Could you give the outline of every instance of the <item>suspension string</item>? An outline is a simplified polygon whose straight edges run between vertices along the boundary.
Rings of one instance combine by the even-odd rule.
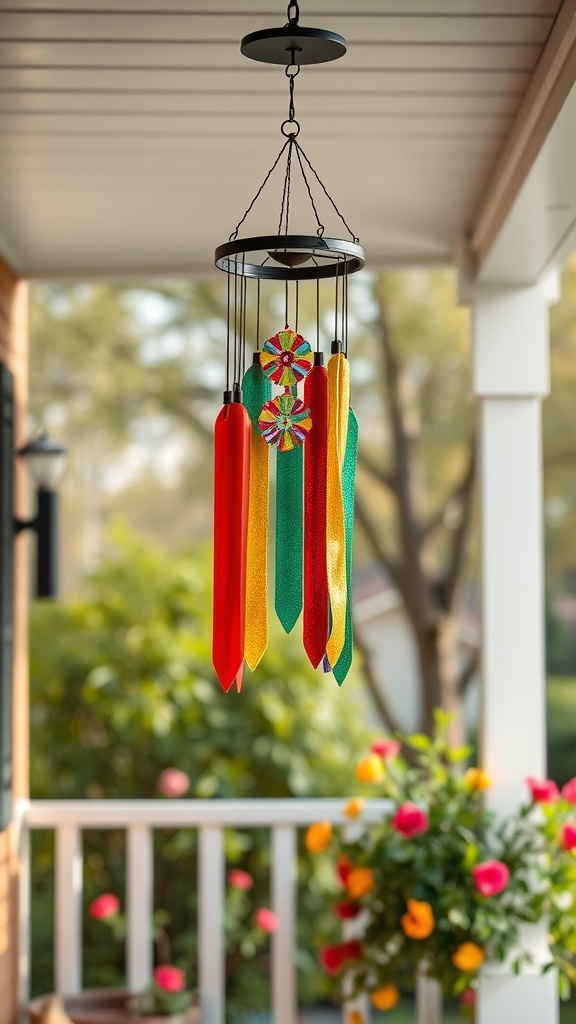
[[[238,279],[237,261],[235,257],[234,264],[234,340],[233,363],[233,372],[234,378],[233,383],[233,387],[238,387],[238,376],[237,378],[238,354]]]
[[[227,279],[227,317],[226,340],[226,391],[230,392],[230,299],[231,295],[230,280],[230,274],[229,271],[226,275]]]
[[[238,286],[239,295],[238,314],[238,342],[237,361],[236,378],[239,385],[242,379],[243,352],[244,338],[244,306],[245,292],[244,285],[245,281],[241,270]]]
[[[259,277],[257,280],[257,297],[256,320],[256,351],[260,351],[260,303],[261,299],[260,290],[261,282]]]
[[[335,314],[334,337],[334,341],[338,341],[338,312],[339,290],[339,279],[340,257],[338,256],[335,279]]]
[[[298,335],[299,311],[299,282],[300,281],[296,280],[295,293],[295,331]]]
[[[346,300],[346,258],[345,255],[342,264],[342,333],[341,337],[342,343],[342,350],[344,346],[344,319]]]
[[[243,306],[244,310],[243,321],[243,333],[242,356],[242,380],[246,370],[246,340],[247,332],[246,328],[247,312],[247,279],[244,275],[242,279],[243,285]],[[244,269],[244,258],[243,260],[243,271]]]
[[[288,307],[289,303],[288,290],[288,279],[286,279],[285,284],[285,324],[288,328]]]
[[[346,357],[348,354],[348,342],[349,320],[349,294],[348,290],[349,286],[349,276],[350,275],[346,274],[345,279],[345,303],[346,307],[345,328],[345,351]]]
[[[316,351],[319,352],[320,350],[320,292],[319,279],[317,276],[316,281]]]

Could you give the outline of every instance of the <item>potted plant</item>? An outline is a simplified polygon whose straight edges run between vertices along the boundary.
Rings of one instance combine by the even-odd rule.
[[[186,973],[179,967],[164,961],[155,968],[152,983],[146,992],[137,994],[121,989],[90,989],[63,999],[54,994],[38,997],[29,1004],[31,1024],[66,1024],[66,1019],[76,1024],[198,1024],[201,1018],[201,1010],[194,993],[187,985]],[[267,940],[268,935],[276,930],[278,921],[273,911],[266,907],[254,908],[247,896],[254,883],[250,872],[234,868],[229,871],[226,907],[226,919],[228,935],[243,957],[250,958]],[[115,941],[123,942],[126,934],[126,923],[119,898],[113,893],[102,893],[91,902],[88,908],[89,915],[107,927]],[[160,960],[169,961],[171,953],[169,939],[165,929],[170,917],[164,910],[157,910],[154,916],[153,929],[157,956]]]
[[[92,989],[61,999],[57,996],[42,996],[31,1001],[29,1008],[31,1024],[53,1024],[59,1024],[68,1018],[75,1024],[144,1024],[199,1024],[201,1017],[199,1005],[195,1005],[193,993],[186,988],[186,977],[183,971],[172,965],[161,965],[155,969],[153,982],[147,991],[139,995],[122,990],[104,989]]]
[[[460,769],[470,754],[469,748],[455,749],[447,742],[448,717],[438,712],[435,738],[416,735],[403,739],[410,757],[403,757],[399,740],[385,740],[375,745],[356,768],[356,779],[390,800],[390,810],[377,827],[344,829],[336,835],[328,822],[318,822],[307,831],[306,844],[311,853],[330,852],[334,858],[335,880],[331,901],[335,914],[344,921],[355,920],[354,939],[322,948],[321,959],[324,969],[340,981],[344,974],[349,993],[367,993],[378,1010],[392,1010],[404,990],[411,990],[419,973],[437,980],[446,994],[460,998],[463,1010],[473,1016],[475,989],[483,962],[513,959],[513,969],[518,972],[533,959],[522,947],[521,926],[547,920],[551,952],[539,966],[543,970],[558,968],[562,997],[567,998],[576,975],[576,858],[576,778],[560,791],[552,780],[527,779],[529,801],[515,814],[500,822],[483,807],[483,793],[492,782],[481,768]],[[362,801],[355,798],[344,807],[345,815],[361,820]]]

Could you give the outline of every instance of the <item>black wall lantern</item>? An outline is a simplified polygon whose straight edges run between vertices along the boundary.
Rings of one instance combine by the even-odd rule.
[[[17,454],[25,459],[30,475],[37,485],[37,512],[33,519],[27,520],[15,520],[15,532],[27,529],[35,530],[37,536],[36,596],[40,598],[53,598],[57,596],[58,588],[58,496],[56,489],[63,471],[67,449],[50,438],[45,432],[18,450]]]
[[[0,831],[8,826],[12,818],[12,698],[13,676],[14,610],[14,536],[23,529],[35,529],[38,538],[36,592],[39,597],[55,597],[57,592],[57,559],[58,499],[55,488],[61,474],[66,449],[43,435],[23,447],[19,452],[15,453],[14,402],[13,377],[8,368],[0,363]],[[27,460],[29,469],[37,485],[37,514],[29,521],[16,520],[14,514],[14,482],[16,453]]]

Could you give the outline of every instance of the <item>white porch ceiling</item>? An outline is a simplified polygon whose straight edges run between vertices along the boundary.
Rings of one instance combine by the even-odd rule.
[[[0,249],[25,277],[77,277],[190,272],[211,267],[215,245],[228,237],[280,149],[279,123],[287,114],[287,88],[282,69],[257,65],[240,56],[239,39],[250,30],[284,23],[286,3],[265,0],[119,0],[0,0]],[[342,62],[302,70],[296,89],[297,114],[302,122],[301,142],[375,264],[451,262],[457,238],[469,230],[554,24],[559,0],[301,0],[301,22],[342,32],[350,47]],[[254,233],[276,227],[280,193],[279,180],[248,229]]]

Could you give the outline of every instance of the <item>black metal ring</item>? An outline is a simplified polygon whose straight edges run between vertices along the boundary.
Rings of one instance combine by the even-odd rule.
[[[299,135],[300,131],[300,125],[298,121],[294,119],[287,119],[281,123],[280,129],[281,133],[287,138],[291,137],[295,138]],[[295,126],[295,131],[285,131],[285,125]]]
[[[264,280],[296,280],[301,281],[333,278],[354,273],[362,269],[365,264],[365,249],[355,242],[342,239],[300,235],[277,235],[273,236],[257,236],[229,241],[219,246],[215,252],[215,264],[217,268],[231,274]],[[308,252],[321,262],[312,266],[287,267],[281,264],[269,263],[265,265],[247,261],[251,254],[274,251],[285,250]]]

